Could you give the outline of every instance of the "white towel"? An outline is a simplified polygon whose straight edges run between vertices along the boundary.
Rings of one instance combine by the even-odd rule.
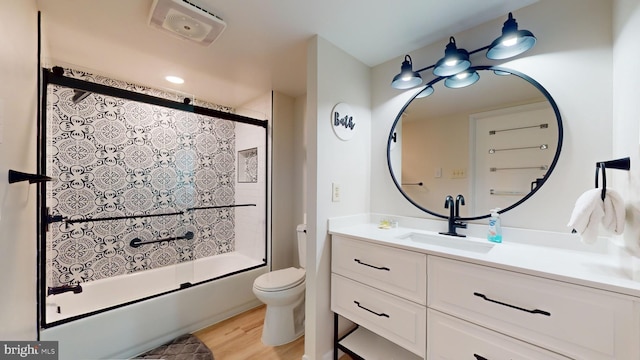
[[[601,197],[602,189],[591,189],[582,194],[577,200],[569,222],[567,226],[576,230],[581,236],[583,243],[591,244],[596,241],[601,223],[606,230],[610,231],[616,234],[621,234],[624,229],[624,223],[625,213],[624,202],[619,194],[612,190],[607,190],[604,202]]]
[[[604,200],[604,216],[602,223],[605,229],[617,235],[623,234],[625,223],[625,205],[623,199],[616,191],[608,189],[606,191],[606,196]]]

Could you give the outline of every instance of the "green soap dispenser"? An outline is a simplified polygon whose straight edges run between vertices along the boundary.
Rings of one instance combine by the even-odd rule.
[[[497,243],[502,243],[502,235],[499,212],[500,208],[496,208],[491,210],[491,216],[489,220],[489,227],[487,237],[489,241]]]

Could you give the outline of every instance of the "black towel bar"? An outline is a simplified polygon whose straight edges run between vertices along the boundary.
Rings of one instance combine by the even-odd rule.
[[[596,163],[595,182],[595,188],[599,187],[598,181],[599,177],[599,170],[602,170],[602,188],[601,199],[604,200],[606,196],[606,168],[613,169],[623,170],[630,171],[630,158],[628,157],[623,158],[606,161]]]

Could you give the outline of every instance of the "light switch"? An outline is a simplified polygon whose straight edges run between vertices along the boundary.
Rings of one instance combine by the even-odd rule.
[[[335,202],[339,202],[341,194],[340,193],[340,185],[337,183],[332,183],[332,201]]]
[[[434,173],[434,177],[437,178],[441,178],[442,176],[442,168],[438,167],[439,168],[435,168]]]

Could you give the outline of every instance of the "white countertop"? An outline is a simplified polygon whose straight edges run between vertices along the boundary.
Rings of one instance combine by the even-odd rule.
[[[633,280],[630,268],[640,261],[628,255],[622,247],[611,244],[603,246],[591,248],[580,243],[579,236],[521,229],[503,229],[503,243],[492,243],[483,238],[470,236],[465,238],[460,238],[438,234],[435,226],[443,227],[439,231],[446,230],[446,222],[434,220],[418,220],[411,218],[392,217],[400,220],[398,228],[382,229],[378,227],[380,215],[364,215],[352,217],[329,219],[329,234],[340,235],[380,244],[468,262],[566,282],[615,292],[640,298],[640,281]],[[452,242],[471,242],[478,247],[493,246],[488,252],[477,252],[413,241],[403,237],[410,233],[423,234]],[[476,226],[470,232],[478,232],[482,226]],[[536,244],[535,237],[539,237],[540,245]],[[553,238],[553,245],[549,245],[549,238]],[[458,233],[466,233],[463,228]]]

